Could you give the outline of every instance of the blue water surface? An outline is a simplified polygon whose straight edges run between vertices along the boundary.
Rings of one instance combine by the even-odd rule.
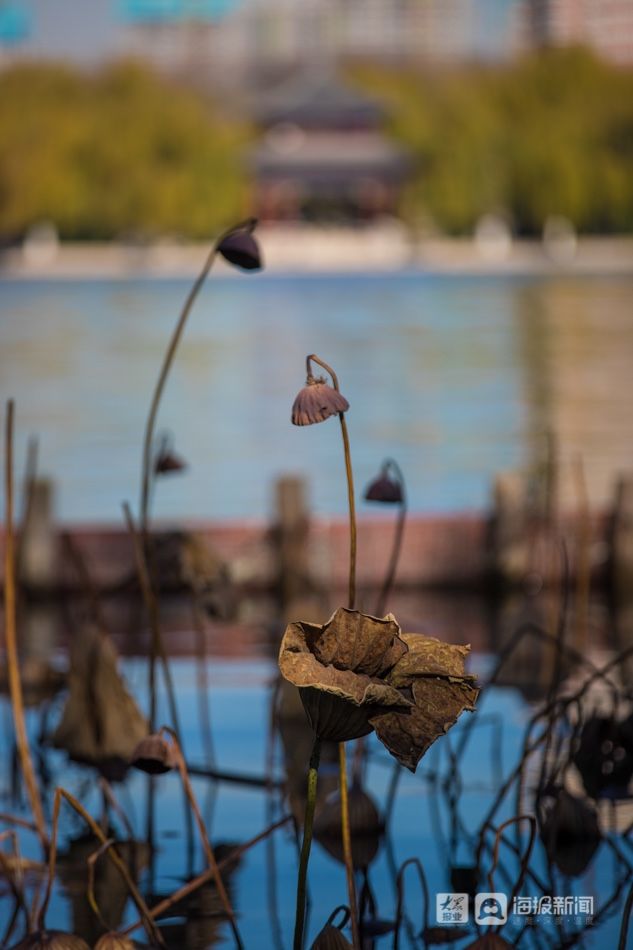
[[[290,424],[290,407],[305,378],[304,357],[314,351],[334,367],[350,406],[348,420],[358,488],[372,478],[384,456],[397,457],[406,475],[412,510],[437,511],[482,508],[488,503],[493,475],[501,470],[539,466],[543,461],[547,432],[556,431],[564,459],[582,454],[591,496],[599,503],[610,497],[614,475],[632,462],[629,406],[632,395],[633,278],[436,276],[412,272],[387,275],[235,276],[210,278],[193,310],[165,395],[158,426],[174,433],[176,447],[191,465],[185,477],[166,479],[158,488],[154,505],[157,515],[207,518],[267,516],[271,507],[271,481],[282,472],[306,474],[315,511],[330,514],[345,512],[344,468],[337,421],[298,430]],[[119,520],[122,500],[137,501],[144,420],[164,350],[189,287],[188,280],[0,281],[0,396],[16,398],[18,457],[23,459],[28,436],[39,436],[41,470],[56,479],[58,512],[64,520]]]

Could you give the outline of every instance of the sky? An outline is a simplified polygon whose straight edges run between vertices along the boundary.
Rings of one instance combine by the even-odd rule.
[[[116,49],[118,26],[115,18],[117,6],[116,0],[48,0],[20,0],[20,4],[29,12],[31,24],[31,34],[23,46],[26,51],[49,57],[71,58],[85,62],[98,60],[111,53]]]
[[[117,13],[120,9],[121,0],[3,0],[8,3],[26,10],[30,18],[31,33],[22,48],[28,54],[59,58],[66,58],[85,63],[96,62],[116,52],[120,24],[117,20]],[[503,13],[514,0],[485,0],[485,6],[489,9],[487,18],[492,25],[503,18]],[[499,19],[494,15],[498,11]]]

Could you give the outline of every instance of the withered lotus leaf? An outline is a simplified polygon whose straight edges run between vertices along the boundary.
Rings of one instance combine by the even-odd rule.
[[[464,709],[473,710],[478,693],[473,677],[465,674],[463,662],[470,648],[449,644],[423,635],[402,633],[392,614],[379,618],[340,607],[324,625],[296,622],[288,625],[280,648],[279,665],[283,676],[298,687],[310,723],[320,738],[336,741],[346,741],[366,735],[374,729],[385,746],[400,762],[413,771],[432,742],[449,729]]]
[[[373,730],[368,720],[367,708],[408,707],[411,701],[381,678],[407,649],[399,637],[399,627],[393,618],[375,618],[340,607],[325,625],[296,622],[288,625],[281,645],[279,664],[283,676],[298,687],[310,723],[320,738],[335,741],[345,741],[365,735]]]
[[[349,408],[349,403],[340,392],[325,382],[323,378],[308,376],[306,386],[301,389],[297,395],[293,404],[291,415],[291,420],[293,424],[300,426],[315,424],[324,421],[331,416],[346,412]]]
[[[412,687],[414,705],[405,716],[388,711],[371,717],[370,721],[379,739],[398,761],[414,772],[421,758],[435,740],[448,731],[464,710],[474,710],[478,690],[467,680],[460,682],[444,677],[429,679],[423,677],[416,680]]]

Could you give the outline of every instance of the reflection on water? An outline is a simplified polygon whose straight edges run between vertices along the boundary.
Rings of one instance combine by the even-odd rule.
[[[352,791],[352,823],[364,827],[354,846],[366,931],[392,925],[397,902],[396,871],[412,855],[422,858],[431,903],[425,910],[415,873],[406,878],[404,919],[400,946],[415,947],[421,927],[436,927],[435,893],[470,890],[473,866],[479,853],[484,868],[491,869],[494,833],[481,842],[480,829],[503,782],[516,766],[532,710],[517,689],[496,685],[485,690],[476,716],[464,717],[447,738],[432,747],[415,776],[401,769],[394,786],[394,763],[374,737],[369,738],[365,760]],[[252,656],[234,660],[213,654],[206,663],[213,735],[212,750],[206,742],[199,706],[200,671],[195,660],[178,658],[172,666],[183,725],[182,739],[188,760],[202,771],[209,766],[238,778],[215,783],[199,774],[192,780],[219,860],[289,811],[302,814],[306,763],[313,737],[294,697],[276,691],[276,664],[265,656],[274,646],[265,639]],[[547,894],[569,898],[569,914],[542,922],[540,932],[522,936],[522,947],[616,947],[621,911],[633,870],[625,836],[618,834],[632,818],[626,800],[604,802],[598,829],[593,809],[568,792],[561,798],[550,781],[542,802],[534,799],[539,767],[537,759],[528,764],[519,807],[524,811],[542,810],[542,830],[518,893],[524,896]],[[130,824],[111,811],[108,832],[126,840],[122,848],[152,905],[205,867],[199,843],[188,845],[178,776],[170,773],[157,778],[154,861],[145,845],[147,776],[133,771],[113,788]],[[286,824],[270,838],[228,862],[228,884],[247,949],[289,947],[293,930],[297,848],[291,824]],[[337,815],[336,800],[328,797],[336,789],[336,751],[325,748],[319,781],[320,801],[310,873],[311,907],[308,933],[315,935],[346,892],[340,847],[328,830]],[[72,928],[92,940],[100,931],[85,899],[85,861],[95,848],[75,814],[62,811],[60,870],[47,920],[49,927]],[[163,923],[169,946],[197,950],[231,939],[213,887],[208,885],[194,897],[178,904]],[[101,795],[92,770],[69,764],[62,753],[36,743],[38,770],[49,791],[60,782],[94,814],[102,813]],[[134,921],[138,915],[106,860],[100,862],[94,886],[101,912],[110,927]],[[527,846],[527,834],[517,838],[513,829],[500,853],[493,888],[485,878],[474,889],[510,892],[520,873],[519,851]],[[7,703],[2,699],[1,710],[6,727],[0,739],[2,810],[15,812],[19,807],[12,795],[12,741]],[[147,707],[145,660],[130,657],[122,663],[129,686],[143,708]],[[54,728],[65,697],[59,695],[50,706],[28,711],[32,737]],[[574,897],[594,898],[597,930],[584,933],[587,915],[571,911]],[[594,832],[580,850],[568,831],[570,821]],[[502,934],[515,946],[526,920],[515,916]],[[485,677],[494,666],[491,655],[476,654],[471,668]],[[271,703],[277,707],[279,735],[270,758]],[[0,923],[8,921],[13,897],[0,889]],[[495,818],[495,826],[516,812],[513,792]],[[289,801],[274,782],[265,787],[270,762],[273,779],[288,778]],[[168,721],[166,696],[159,692],[159,721]],[[225,653],[217,629],[210,653]],[[461,949],[476,936],[471,919],[468,938],[454,944]],[[391,933],[366,946],[391,946]],[[26,855],[37,856],[37,847],[24,839]]]
[[[405,274],[384,276],[264,277],[250,281],[223,278],[207,285],[193,315],[167,390],[161,422],[175,433],[177,448],[192,465],[189,474],[159,487],[156,513],[189,517],[259,515],[268,513],[270,481],[283,470],[309,474],[316,511],[343,512],[342,459],[329,427],[315,427],[308,435],[289,426],[290,405],[303,380],[305,354],[316,351],[336,367],[351,408],[349,423],[359,485],[370,479],[384,455],[396,456],[405,471],[413,510],[473,508],[486,504],[492,475],[502,469],[540,464],[547,430],[558,433],[563,466],[581,452],[593,502],[600,505],[611,498],[614,474],[632,465],[629,405],[633,396],[633,278],[480,278]],[[143,420],[162,353],[189,284],[184,281],[1,282],[0,396],[15,396],[21,450],[29,433],[41,435],[41,467],[59,481],[59,513],[66,519],[119,520],[121,499],[137,499]]]
[[[538,814],[539,828],[527,875],[516,892],[529,900],[546,896],[569,899],[564,914],[538,921],[539,928],[521,935],[527,921],[516,914],[502,933],[511,946],[615,948],[626,891],[633,877],[633,857],[626,833],[633,816],[625,789],[633,774],[633,720],[626,700],[617,707],[618,722],[611,721],[614,688],[631,693],[626,666],[613,671],[584,704],[574,701],[564,714],[543,767],[539,753],[526,760],[522,775],[491,820],[491,804],[520,761],[524,741],[542,741],[545,718],[529,729],[536,701],[543,703],[558,651],[542,632],[550,608],[546,596],[513,599],[495,606],[475,599],[407,592],[394,596],[393,608],[401,619],[426,618],[428,631],[458,641],[472,637],[476,647],[470,668],[486,681],[523,626],[523,637],[492,684],[483,690],[476,714],[467,716],[425,756],[415,776],[399,767],[372,735],[367,742],[364,759],[352,764],[352,828],[359,827],[353,850],[368,948],[392,946],[399,867],[412,856],[421,858],[431,901],[425,906],[414,870],[407,873],[400,947],[417,947],[422,927],[430,944],[436,941],[436,893],[497,890],[510,895],[521,874],[520,857],[528,843],[527,828],[509,830],[491,882],[495,828],[514,814]],[[277,682],[279,624],[269,603],[247,605],[260,624],[208,623],[205,660],[185,657],[196,639],[186,632],[190,613],[179,599],[165,598],[162,611],[168,651],[181,653],[172,663],[185,753],[192,768],[194,788],[219,860],[225,860],[227,882],[246,947],[252,950],[289,947],[292,939],[298,849],[291,822],[240,856],[230,852],[287,814],[303,814],[306,765],[313,739],[295,690]],[[156,778],[154,852],[146,845],[148,777],[132,770],[112,787],[121,807],[104,822],[107,833],[124,842],[119,848],[152,906],[205,868],[200,843],[189,838],[179,779],[171,773]],[[312,938],[347,892],[338,836],[336,749],[325,746],[319,778],[319,801],[309,876],[312,898],[308,932]],[[96,849],[77,816],[62,808],[59,869],[47,926],[72,929],[92,941],[102,931],[86,901],[86,860]],[[104,812],[95,770],[74,764],[48,741],[59,721],[67,694],[53,691],[43,703],[29,705],[28,723],[49,814],[52,789],[61,783],[96,817]],[[214,886],[208,885],[175,906],[160,924],[169,947],[196,950],[231,941]],[[138,597],[104,602],[105,618],[119,644],[130,653],[121,663],[128,687],[143,710],[148,708],[146,642],[130,639],[130,628],[140,626]],[[95,875],[95,894],[103,917],[112,928],[136,920],[138,914],[106,859],[102,859]],[[23,805],[16,793],[10,708],[5,697],[0,700],[0,812],[21,813]],[[593,670],[613,658],[613,631],[606,604],[591,601],[591,614],[600,616],[583,663]],[[48,653],[56,654],[69,612],[48,609]],[[595,930],[586,931],[586,914],[572,909],[586,896],[594,899]],[[570,675],[562,694],[574,694],[581,666],[566,658],[563,673]],[[0,885],[0,930],[9,919],[13,895]],[[158,722],[169,722],[168,699],[160,686]],[[32,605],[37,624],[23,629],[41,631],[46,618],[42,605]],[[27,856],[38,857],[37,844],[26,833],[20,845]],[[452,944],[461,950],[477,936],[471,917],[467,936]],[[566,646],[574,650],[574,619],[571,613]],[[473,866],[480,862],[481,878],[473,883]],[[582,786],[598,801],[597,813]],[[72,625],[77,642],[86,632]],[[37,878],[26,881],[31,896]],[[208,770],[225,778],[210,781]],[[270,723],[277,727],[271,743]]]

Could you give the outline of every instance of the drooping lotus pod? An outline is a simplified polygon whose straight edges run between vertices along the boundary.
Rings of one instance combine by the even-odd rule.
[[[184,471],[187,467],[185,460],[173,449],[171,436],[168,434],[164,434],[161,439],[154,459],[153,468],[154,474],[160,476]]]
[[[579,771],[586,791],[592,798],[609,797],[626,797],[633,773],[633,730],[630,719],[621,721],[609,716],[594,715],[584,723],[578,742],[573,761]]]
[[[250,219],[247,223],[225,235],[218,245],[218,251],[227,262],[243,270],[259,270],[262,266],[262,257],[258,242],[253,235],[253,231],[256,225],[256,219]]]
[[[291,414],[291,420],[294,425],[301,426],[314,424],[324,421],[334,415],[346,412],[349,408],[349,403],[338,390],[327,384],[324,378],[308,375],[305,386],[299,391],[294,401]]]
[[[134,942],[128,937],[122,934],[115,932],[109,932],[100,937],[94,946],[93,950],[135,950]]]
[[[311,946],[311,950],[353,950],[352,945],[343,935],[339,929],[333,926],[328,924],[324,928],[317,936],[315,940]]]
[[[144,738],[137,746],[131,758],[131,765],[149,774],[163,774],[175,768],[176,762],[173,745],[162,736],[155,733]]]
[[[402,486],[396,479],[392,478],[387,470],[383,468],[379,475],[366,487],[364,494],[365,500],[377,502],[385,504],[400,504],[403,500],[403,495]]]
[[[579,876],[588,866],[601,842],[602,838],[596,811],[589,803],[562,788],[558,790],[554,801],[547,811],[541,826],[541,837],[549,858],[567,876]]]
[[[90,950],[88,944],[82,939],[71,934],[56,930],[41,930],[27,936],[20,942],[13,947],[12,950]]]
[[[357,868],[367,868],[377,855],[384,830],[384,823],[372,798],[359,784],[353,784],[348,793],[348,804],[353,865]],[[316,815],[314,826],[314,835],[319,844],[340,863],[345,861],[341,833],[341,823],[342,819],[340,794],[337,790],[324,803]]]

